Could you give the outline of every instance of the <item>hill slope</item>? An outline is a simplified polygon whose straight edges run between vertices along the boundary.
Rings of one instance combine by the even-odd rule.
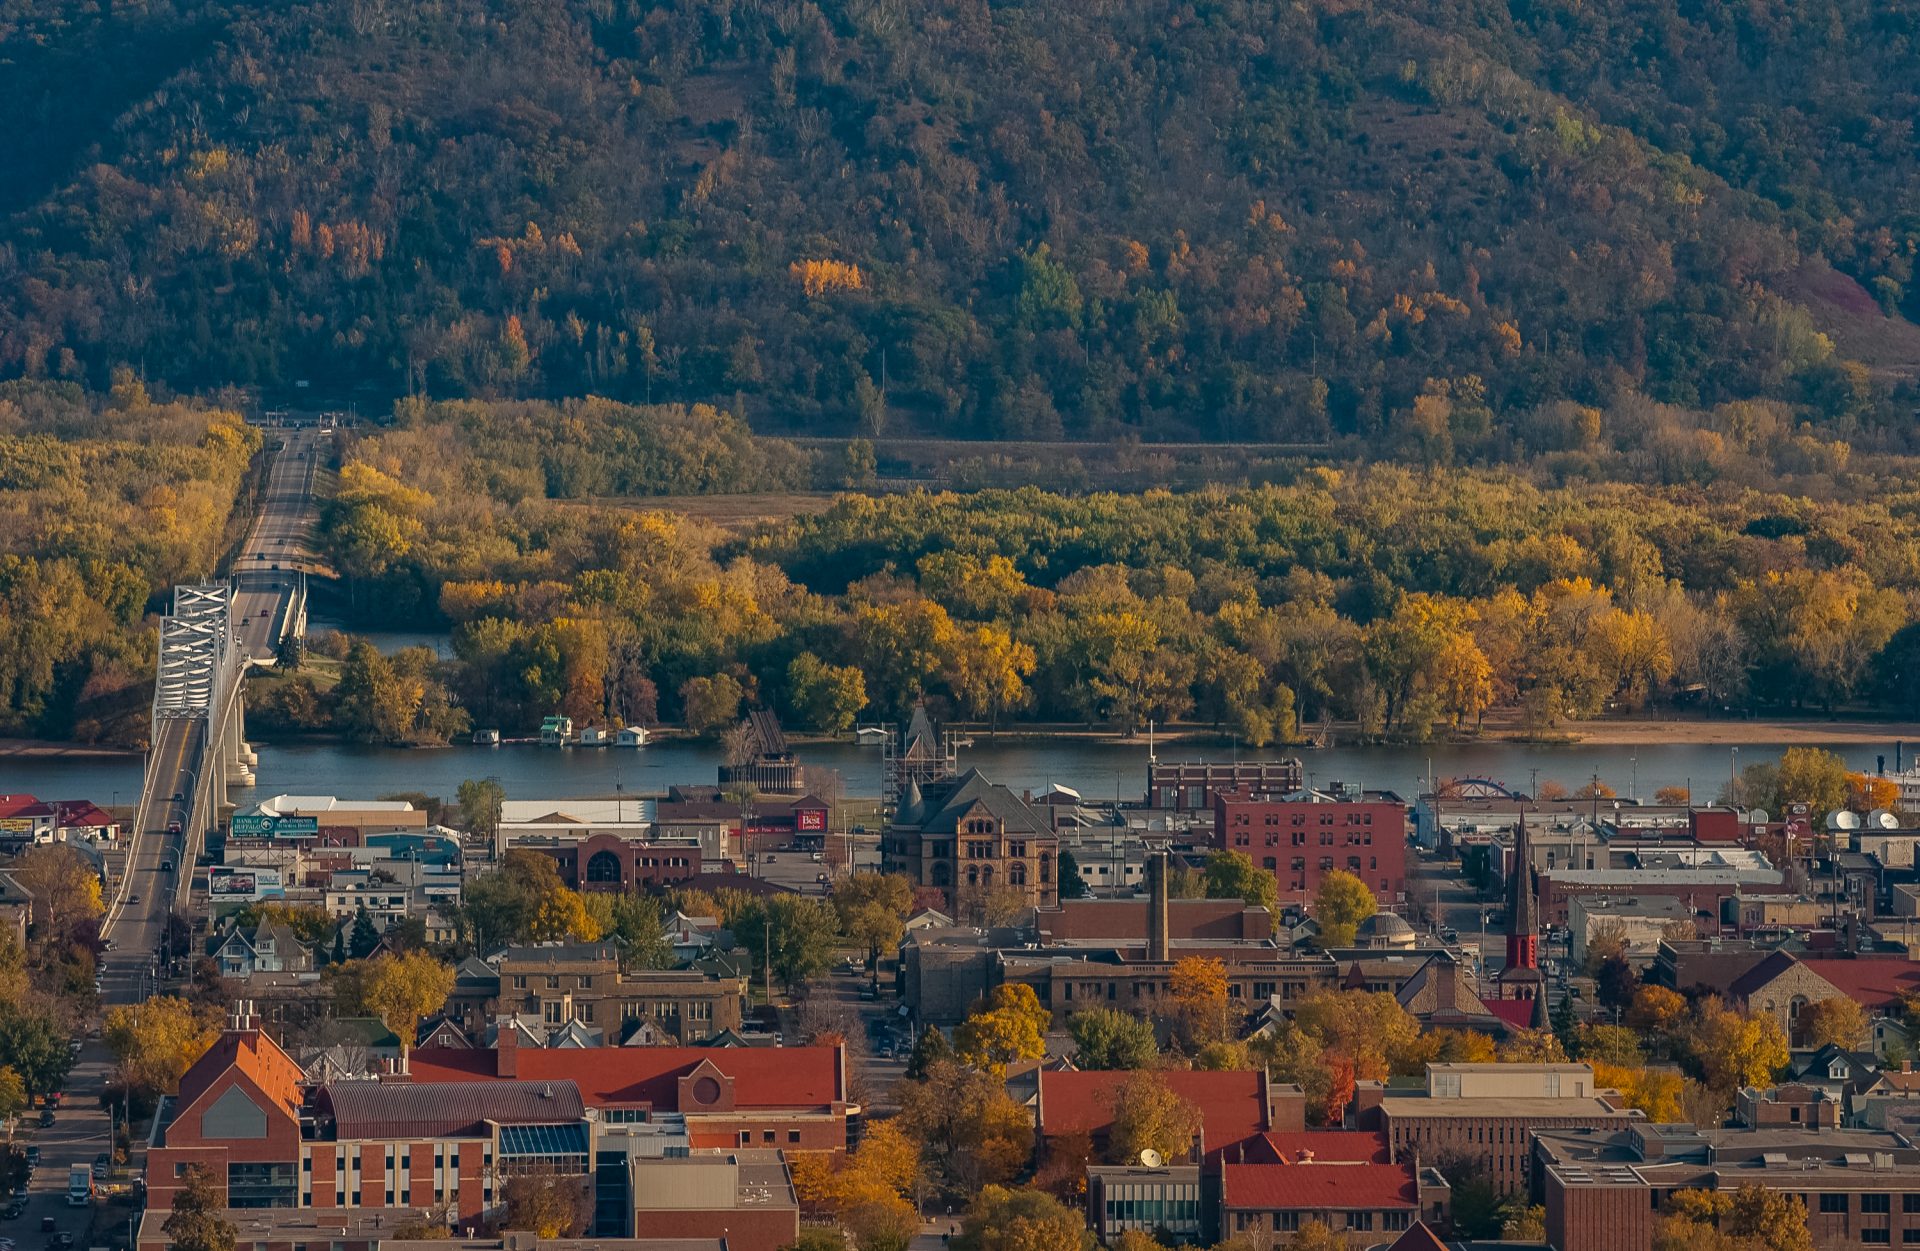
[[[1581,421],[1545,404],[1603,404],[1629,390],[1699,408],[1760,395],[1788,401],[1849,439],[1904,445],[1920,338],[1904,319],[1917,237],[1913,15],[1861,0],[1787,6],[1539,3],[1258,5],[1249,3],[716,0],[361,0],[270,6],[190,0],[82,10],[50,0],[0,2],[0,105],[33,123],[0,200],[0,372],[102,378],[121,362],[180,389],[313,381],[320,392],[606,396],[737,405],[759,429],[832,434],[878,428],[982,436],[1365,440],[1372,449],[1495,456],[1578,443]]]

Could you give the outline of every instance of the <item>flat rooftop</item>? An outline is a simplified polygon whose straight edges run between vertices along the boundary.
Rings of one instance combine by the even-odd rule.
[[[1548,1119],[1574,1117],[1603,1117],[1625,1121],[1642,1117],[1638,1111],[1616,1108],[1599,1097],[1434,1097],[1422,1092],[1404,1094],[1388,1090],[1380,1105],[1381,1112],[1388,1117],[1470,1119],[1508,1118]]]

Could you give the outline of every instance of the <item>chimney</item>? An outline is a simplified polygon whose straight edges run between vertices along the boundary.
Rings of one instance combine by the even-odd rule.
[[[519,1046],[519,1034],[510,1017],[498,1018],[496,1042],[496,1077],[517,1078],[517,1054]]]
[[[1148,856],[1146,867],[1149,891],[1148,940],[1148,959],[1155,962],[1166,962],[1170,957],[1168,902],[1168,857],[1166,851],[1157,851]]]

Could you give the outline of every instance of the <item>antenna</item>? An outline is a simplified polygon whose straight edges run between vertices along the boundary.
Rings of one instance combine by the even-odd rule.
[[[1882,830],[1894,830],[1900,828],[1900,821],[1896,814],[1886,809],[1875,809],[1867,815],[1866,819],[1869,825]]]
[[[1140,1153],[1139,1160],[1141,1166],[1152,1169],[1163,1167],[1164,1159],[1161,1153],[1151,1147],[1143,1149]]]

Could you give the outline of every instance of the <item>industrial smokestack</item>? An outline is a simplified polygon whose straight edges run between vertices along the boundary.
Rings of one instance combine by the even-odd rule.
[[[1163,962],[1169,961],[1169,909],[1168,857],[1166,851],[1156,851],[1149,855],[1146,866],[1149,891],[1148,956],[1150,961]]]

